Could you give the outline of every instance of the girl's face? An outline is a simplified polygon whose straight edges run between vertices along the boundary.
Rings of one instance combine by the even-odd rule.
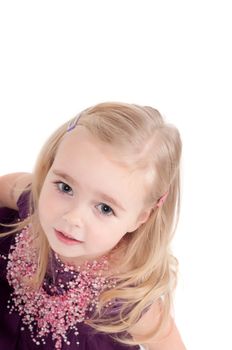
[[[110,146],[97,142],[86,128],[78,125],[72,132],[66,134],[58,149],[54,162],[45,179],[41,192],[39,202],[39,216],[41,224],[51,247],[65,261],[80,261],[97,257],[109,252],[122,238],[128,232],[134,232],[148,217],[151,210],[143,211],[145,197],[146,193],[144,175],[141,171],[130,172],[128,168],[118,165],[110,159]]]

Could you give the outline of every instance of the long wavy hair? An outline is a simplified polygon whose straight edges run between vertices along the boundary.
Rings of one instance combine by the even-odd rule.
[[[98,331],[109,333],[120,342],[133,345],[139,343],[128,336],[131,328],[136,324],[143,314],[154,302],[159,301],[162,305],[162,311],[159,323],[152,333],[145,336],[141,341],[146,342],[151,337],[158,337],[168,319],[173,303],[173,292],[177,283],[178,261],[172,254],[170,244],[177,227],[180,210],[180,166],[182,146],[181,138],[178,130],[174,125],[167,123],[158,111],[151,107],[122,103],[101,103],[85,110],[79,114],[78,124],[85,126],[97,140],[112,146],[117,151],[121,161],[131,168],[147,170],[151,179],[147,197],[147,205],[154,205],[149,218],[135,232],[126,234],[123,239],[128,244],[124,245],[122,267],[122,272],[118,278],[118,282],[115,288],[103,292],[100,297],[99,307],[94,316],[86,322]],[[38,213],[38,202],[43,184],[47,174],[55,158],[57,150],[66,132],[70,121],[68,121],[59,128],[48,140],[42,149],[35,166],[31,188],[31,215],[25,220],[16,225],[15,231],[31,222],[34,235],[38,244],[38,268],[34,277],[34,286],[38,288],[42,283],[46,272],[50,247],[40,224]],[[120,307],[117,313],[107,314],[105,306],[112,300],[119,303]],[[168,191],[168,195],[161,208],[155,205],[161,196]]]

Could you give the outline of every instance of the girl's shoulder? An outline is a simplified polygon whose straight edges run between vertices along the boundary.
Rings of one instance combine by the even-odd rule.
[[[13,174],[9,174],[1,176],[0,177],[0,207],[5,207],[10,208],[18,211],[17,202],[21,194],[24,190],[31,182],[32,175],[28,173],[11,173]]]
[[[2,257],[8,255],[8,254],[10,247],[14,242],[15,238],[15,234],[4,235],[9,231],[9,229],[13,228],[11,225],[23,220],[28,216],[29,212],[29,207],[30,191],[26,189],[24,189],[24,190],[19,196],[16,203],[16,207],[15,209],[8,207],[1,207],[0,210],[0,254]]]
[[[29,188],[25,188],[23,192],[19,196],[16,204],[17,204],[19,219],[22,220],[26,219],[28,216],[30,212],[30,197],[31,191]]]

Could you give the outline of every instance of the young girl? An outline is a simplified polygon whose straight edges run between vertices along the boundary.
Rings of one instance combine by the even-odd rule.
[[[122,103],[102,103],[85,110],[72,120],[64,124],[52,135],[43,148],[32,175],[21,173],[6,175],[0,178],[1,227],[0,256],[0,349],[7,350],[46,349],[77,349],[81,350],[140,349],[139,344],[150,350],[181,350],[185,349],[171,313],[172,294],[176,285],[177,271],[177,260],[171,253],[170,244],[179,216],[181,139],[178,130],[172,125],[165,123],[158,111],[152,108]]]

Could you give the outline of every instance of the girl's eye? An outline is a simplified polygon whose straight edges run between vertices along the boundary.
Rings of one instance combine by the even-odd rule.
[[[72,188],[67,184],[63,182],[55,182],[55,184],[59,191],[63,193],[68,193],[66,194],[72,195],[73,193]]]
[[[100,213],[103,215],[108,216],[115,215],[114,212],[111,207],[110,207],[106,204],[102,203],[97,206],[100,207]]]

